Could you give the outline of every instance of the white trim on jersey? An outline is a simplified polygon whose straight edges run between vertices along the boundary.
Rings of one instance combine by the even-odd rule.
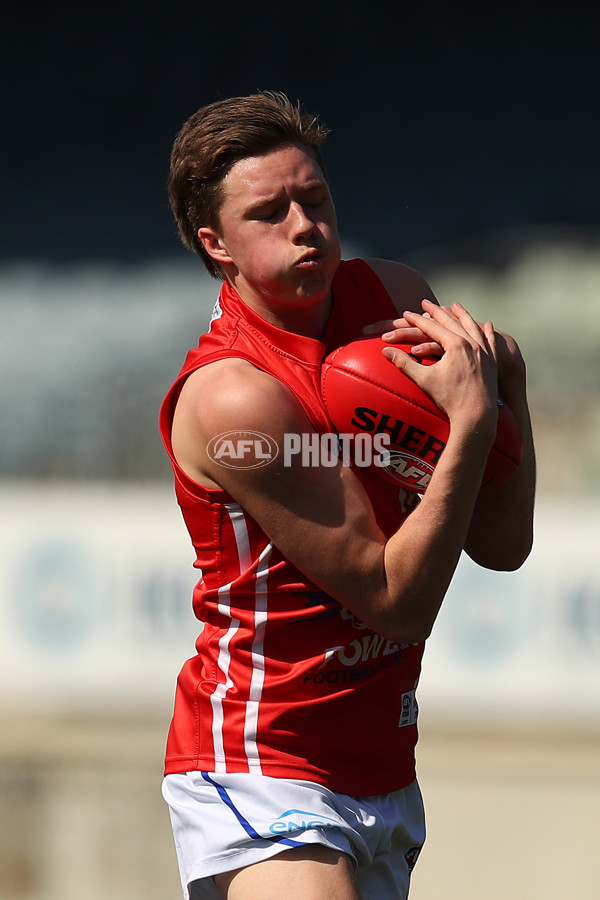
[[[248,701],[246,711],[244,742],[250,773],[255,774],[262,774],[257,744],[258,715],[264,682],[265,672],[264,645],[264,633],[268,616],[267,603],[268,599],[267,584],[270,557],[273,547],[269,542],[260,555],[256,578],[255,601],[255,618],[254,639],[252,649],[253,668]]]
[[[217,666],[225,676],[224,682],[220,682],[211,696],[211,704],[213,715],[212,733],[215,764],[215,772],[222,773],[227,772],[224,744],[224,724],[223,701],[229,689],[233,687],[233,682],[229,676],[229,668],[231,660],[229,645],[240,624],[239,619],[231,617],[230,593],[232,581],[219,587],[218,594],[219,598],[218,607],[219,613],[230,619],[231,623],[227,631],[220,639]],[[227,509],[234,533],[240,566],[240,572],[247,568],[250,561],[249,543],[244,514],[239,504],[226,504]]]
[[[215,771],[221,774],[227,771],[223,737],[223,726],[224,722],[223,707],[223,700],[233,683],[229,675],[229,667],[231,659],[229,651],[229,643],[241,623],[238,619],[231,618],[231,623],[229,628],[219,641],[219,652],[217,660],[217,666],[225,676],[225,681],[218,684],[210,699],[213,713],[213,722],[212,726],[215,767]],[[230,584],[222,586],[219,590],[220,599],[218,607],[220,613],[230,617]]]
[[[257,742],[258,715],[265,674],[264,645],[264,632],[268,616],[268,585],[269,563],[273,547],[269,542],[259,555],[255,587],[254,635],[252,647],[252,671],[244,727],[244,745],[250,773],[262,774]],[[234,686],[229,674],[231,658],[229,644],[240,624],[240,620],[231,616],[230,594],[233,580],[219,588],[218,611],[231,620],[227,632],[220,638],[217,666],[224,675],[226,680],[219,683],[211,696],[213,719],[212,734],[216,773],[227,772],[224,745],[224,724],[223,701],[229,689]],[[239,562],[239,574],[243,572],[252,564],[247,526],[244,510],[236,503],[225,504],[233,530]]]
[[[240,505],[236,503],[227,503],[225,505],[233,528],[240,569],[238,574],[242,574],[251,564],[251,557],[246,519],[244,511]]]

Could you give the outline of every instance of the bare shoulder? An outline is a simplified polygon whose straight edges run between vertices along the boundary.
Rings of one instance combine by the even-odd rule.
[[[284,408],[295,403],[294,395],[279,379],[257,368],[246,360],[233,357],[208,364],[193,372],[186,381],[181,393],[178,406],[186,407],[204,426],[209,428],[224,421],[229,425],[232,418],[242,427],[257,424],[273,413],[273,403]]]
[[[267,434],[276,441],[281,433],[298,431],[310,427],[300,403],[293,394],[282,382],[243,359],[231,358],[208,364],[192,373],[185,382],[176,406],[172,428],[172,448],[178,463],[189,476],[207,486],[221,486],[215,475],[219,476],[208,453],[209,444],[214,438],[227,432],[258,432]]]
[[[434,293],[426,280],[419,272],[407,265],[389,260],[376,258],[365,260],[378,276],[384,285],[400,314],[407,309],[417,312],[421,312],[421,300],[427,299],[437,302]]]

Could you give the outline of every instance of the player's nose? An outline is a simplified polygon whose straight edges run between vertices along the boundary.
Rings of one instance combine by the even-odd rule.
[[[315,227],[314,223],[301,203],[293,202],[290,206],[290,213],[291,225],[293,233],[293,238],[297,241],[304,238],[312,233]]]

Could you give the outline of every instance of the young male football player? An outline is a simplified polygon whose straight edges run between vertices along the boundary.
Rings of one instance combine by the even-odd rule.
[[[427,283],[409,267],[383,260],[341,261],[336,216],[321,158],[325,129],[280,94],[263,93],[209,104],[190,118],[177,137],[171,159],[170,198],[183,240],[223,282],[209,331],[189,354],[161,409],[161,431],[173,465],[177,497],[195,549],[199,578],[192,602],[202,626],[195,655],[181,670],[168,742],[164,796],[169,803],[185,897],[237,900],[388,900],[407,897],[411,871],[425,838],[423,808],[415,773],[416,691],[422,653],[463,549],[482,566],[507,570],[519,568],[531,549],[535,463],[526,400],[524,363],[514,339],[474,320],[460,305],[439,307]],[[449,439],[420,503],[382,479],[376,467],[303,463],[301,453],[285,460],[280,450],[289,436],[328,434],[332,429],[319,390],[320,367],[328,352],[366,332],[387,332],[381,352],[425,389],[450,418]],[[495,493],[479,494],[483,471],[496,431],[498,390],[517,418],[524,442],[523,461],[513,478]],[[442,357],[434,366],[423,367],[393,345],[401,339],[415,342],[414,355],[434,350]]]

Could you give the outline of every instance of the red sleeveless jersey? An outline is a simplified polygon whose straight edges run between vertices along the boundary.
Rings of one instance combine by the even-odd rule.
[[[333,304],[325,343],[289,333],[261,319],[224,283],[209,330],[190,353],[160,412],[161,433],[172,462],[177,497],[195,550],[200,577],[193,594],[194,614],[204,624],[196,645],[197,654],[185,663],[178,679],[174,713],[167,744],[166,774],[195,770],[260,773],[269,776],[312,780],[336,791],[360,796],[383,793],[408,785],[415,777],[414,749],[417,739],[415,690],[419,675],[423,645],[399,645],[376,633],[310,581],[282,555],[248,513],[225,491],[203,487],[184,474],[174,457],[170,437],[174,410],[184,381],[196,368],[226,357],[241,357],[283,381],[297,395],[317,433],[332,431],[320,397],[319,381],[321,362],[330,350],[360,336],[363,325],[397,315],[389,296],[371,268],[362,259],[341,263],[333,283]],[[370,468],[356,471],[365,483],[382,529],[388,534],[396,529],[407,511],[405,493],[399,494]]]

